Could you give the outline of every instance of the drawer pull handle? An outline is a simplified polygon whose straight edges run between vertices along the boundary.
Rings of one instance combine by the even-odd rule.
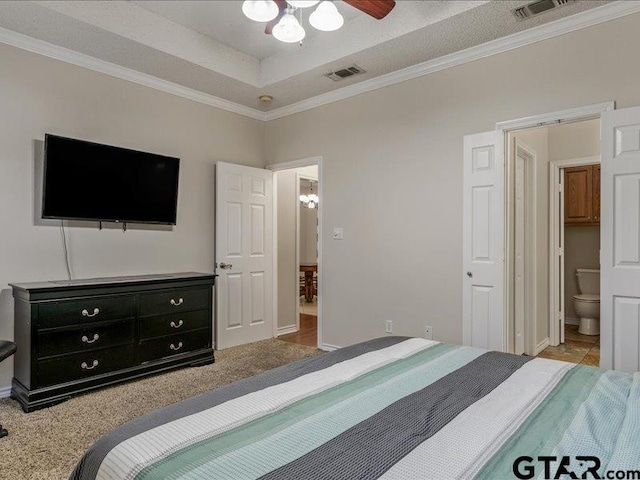
[[[176,324],[173,320],[170,324],[171,327],[177,329],[184,325],[183,320],[179,320],[178,324]]]
[[[83,309],[81,313],[83,317],[89,317],[89,318],[97,316],[100,312],[99,308],[94,308],[93,312],[94,313],[90,314],[87,309]]]
[[[182,342],[178,342],[178,344],[176,347],[173,343],[170,345],[170,349],[176,351],[180,350],[182,348],[183,344]]]
[[[172,298],[170,301],[170,304],[174,306],[179,306],[183,304],[183,298],[179,298],[177,302],[176,301],[176,300]]]
[[[95,342],[100,338],[99,334],[95,333],[97,334],[94,334],[92,339],[90,340],[86,335],[82,337],[81,341],[87,344],[91,344]]]
[[[97,360],[93,360],[92,364],[90,367],[86,362],[82,362],[81,367],[84,370],[92,370],[99,366],[99,361]]]

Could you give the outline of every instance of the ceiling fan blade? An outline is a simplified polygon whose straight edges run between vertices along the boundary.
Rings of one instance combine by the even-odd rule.
[[[267,23],[265,27],[265,34],[272,34],[273,27],[278,23],[285,13],[287,6],[286,0],[275,0],[275,1],[279,8],[279,13],[277,17]]]
[[[396,4],[395,0],[342,0],[346,3],[377,19],[382,19],[392,11]]]

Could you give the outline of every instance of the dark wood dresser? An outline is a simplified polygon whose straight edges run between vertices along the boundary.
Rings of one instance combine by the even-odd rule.
[[[15,303],[15,341],[18,346],[15,362],[12,395],[26,412],[52,405],[79,393],[131,379],[183,366],[205,365],[214,361],[212,345],[212,288],[216,276],[201,272],[69,281],[11,284]]]

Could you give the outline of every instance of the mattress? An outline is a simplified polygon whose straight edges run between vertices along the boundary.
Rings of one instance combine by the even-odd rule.
[[[138,418],[102,438],[84,454],[70,478],[79,480],[208,479],[346,479],[560,478],[561,474],[583,478],[605,478],[606,472],[637,472],[640,479],[640,374],[627,374],[561,362],[445,344],[418,338],[384,337],[290,364],[209,392]]]

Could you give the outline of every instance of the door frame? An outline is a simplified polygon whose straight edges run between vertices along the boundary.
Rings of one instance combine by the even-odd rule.
[[[564,269],[565,258],[564,251],[552,252],[551,246],[557,244],[557,240],[561,237],[561,243],[564,247],[564,213],[563,209],[565,192],[561,187],[564,170],[569,167],[599,164],[601,163],[601,155],[562,160],[556,160],[549,162],[549,284],[549,345],[556,346],[564,342],[564,333],[562,329],[565,323],[564,281],[565,267]],[[562,257],[562,268],[556,261],[557,257]],[[560,298],[555,294],[562,291]],[[558,194],[561,193],[561,199]]]
[[[615,109],[615,100],[601,103],[594,104],[563,110],[511,120],[497,122],[495,127],[503,136],[505,151],[508,151],[508,134],[512,131],[537,127],[547,126],[601,118],[603,113]],[[508,276],[513,269],[513,261],[511,257],[511,245],[505,241],[505,253],[504,278],[508,281],[504,281],[504,311],[509,313],[508,304],[510,291],[513,287],[513,279]],[[508,233],[513,226],[513,219],[508,213],[508,198],[503,187],[505,207],[504,231],[500,233],[508,240]],[[509,327],[510,322],[507,314],[503,318],[505,333]],[[552,325],[553,319],[549,317],[549,335],[553,333]],[[504,170],[503,182],[508,185],[507,169]],[[551,286],[549,286],[549,295],[551,295]]]
[[[300,201],[297,201],[296,206],[296,271],[295,273],[298,277],[300,273],[300,258],[301,234],[300,236],[301,228],[301,208]],[[300,195],[300,181],[304,179],[307,180],[312,180],[316,182],[318,186],[318,197],[319,195],[319,178],[315,178],[310,175],[301,174],[300,172],[296,172],[296,199],[299,199]],[[300,328],[300,300],[296,304],[296,326],[298,332]],[[318,224],[316,232],[317,237],[317,241],[319,244],[319,236],[318,232],[319,222],[319,210],[318,212]],[[318,245],[315,246],[318,252]]]
[[[318,348],[326,351],[335,350],[335,347],[323,344],[323,291],[324,275],[322,275],[323,269],[323,206],[325,202],[324,192],[323,161],[323,156],[314,156],[275,164],[267,165],[266,169],[276,172],[281,171],[316,165],[318,166],[318,195],[320,199],[318,206],[318,283],[317,287],[318,291],[317,318],[317,344]],[[273,291],[273,303],[274,319],[273,326],[273,338],[277,337],[278,288],[277,275],[277,248],[274,247]],[[274,181],[274,200],[273,211],[274,209],[273,222],[274,246],[278,245],[277,244],[277,178]],[[299,307],[296,306],[297,317],[296,321],[299,329]],[[298,254],[296,252],[297,262],[299,262]],[[299,191],[299,181],[296,190]],[[298,244],[297,238],[295,243]]]
[[[517,187],[517,162],[519,157],[524,159],[524,192],[522,204],[523,230],[519,236],[517,227],[514,231],[514,255],[521,247],[524,257],[524,277],[525,289],[521,307],[521,312],[523,320],[522,331],[524,336],[523,341],[523,353],[530,355],[538,354],[535,339],[535,322],[531,320],[537,318],[537,307],[536,303],[537,293],[536,251],[537,239],[536,185],[537,177],[535,165],[537,158],[537,152],[531,147],[518,138],[513,138],[513,156],[510,151],[506,175],[510,178],[508,172],[509,168],[514,168],[515,185],[510,185],[508,190],[512,187]],[[508,301],[513,301],[513,308],[514,322],[508,322],[509,326],[514,326],[513,331],[508,330],[509,342],[513,335],[514,349],[517,345],[515,334],[517,330],[518,298],[515,286],[516,262],[515,257],[512,266],[513,270],[509,272],[506,289],[508,293],[510,286],[513,290],[513,299],[509,298]],[[514,221],[517,217],[518,207],[517,197],[515,197],[513,209]],[[509,192],[509,197],[518,192]],[[510,163],[513,157],[513,165]],[[529,238],[529,242],[524,241]],[[508,242],[509,247],[512,242]]]

